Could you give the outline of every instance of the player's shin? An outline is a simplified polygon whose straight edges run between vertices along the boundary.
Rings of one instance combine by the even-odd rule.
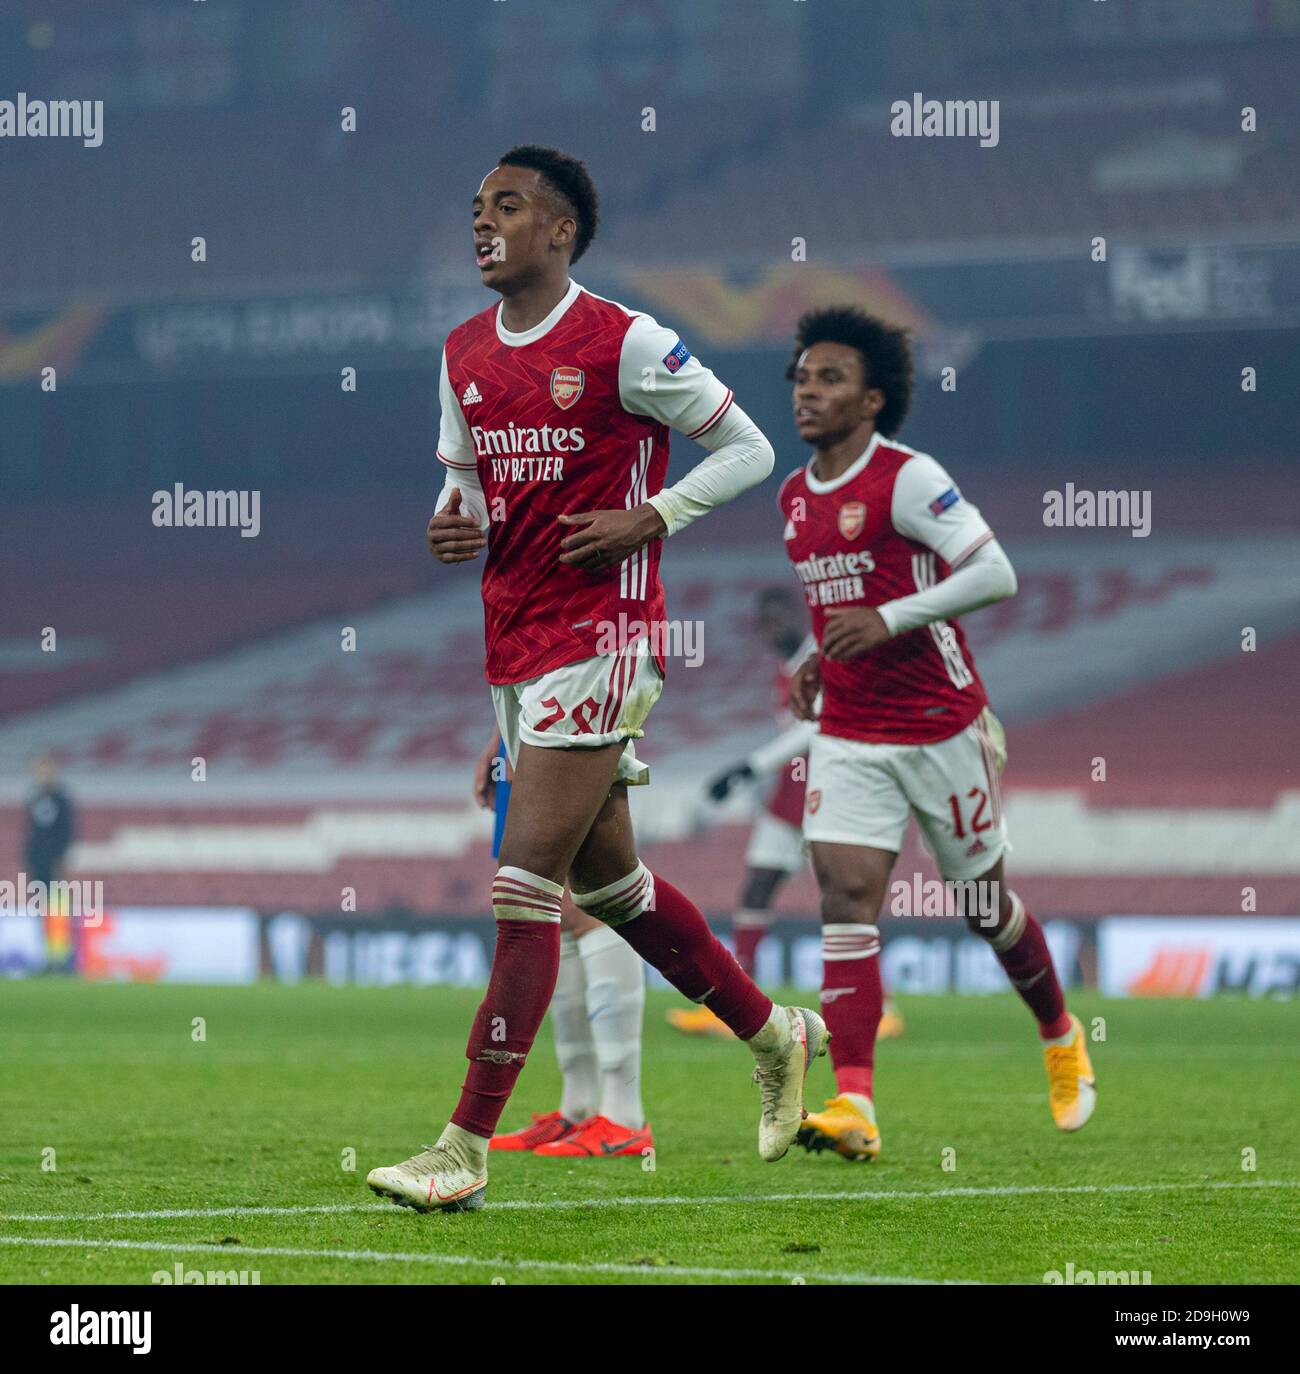
[[[594,892],[573,894],[575,903],[618,933],[645,961],[658,969],[672,986],[694,1001],[707,1005],[740,1039],[749,1040],[763,1031],[773,1011],[772,1000],[759,990],[709,928],[699,910],[681,892],[640,863],[627,877]]]
[[[493,909],[497,924],[497,940],[488,988],[471,1028],[466,1053],[471,1064],[451,1123],[467,1136],[481,1139],[483,1155],[535,1039],[555,988],[560,954],[560,909],[561,885],[521,869],[505,866],[498,870],[493,887]],[[473,1153],[473,1141],[457,1137],[459,1145]]]
[[[968,922],[972,929],[987,941],[1018,994],[1036,1018],[1042,1039],[1053,1039],[1068,1034],[1070,1027],[1063,994],[1049,949],[1041,926],[1014,892],[1007,892],[1006,911],[998,910],[996,922],[981,919]]]
[[[733,921],[733,931],[736,959],[744,972],[751,978],[755,977],[756,957],[758,946],[770,929],[772,918],[769,911],[749,908],[742,908],[736,912]]]
[[[838,1091],[872,1098],[875,1041],[882,1011],[883,993],[879,962],[880,944],[878,928],[870,923],[827,923],[823,927],[823,971],[821,1005],[822,1015],[831,1034],[830,1054]]]

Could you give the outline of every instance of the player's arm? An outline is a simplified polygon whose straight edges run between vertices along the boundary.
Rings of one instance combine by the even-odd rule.
[[[718,802],[724,801],[735,787],[770,774],[806,752],[816,729],[815,722],[800,720],[754,751],[744,762],[734,765],[711,780],[706,789],[711,799]]]
[[[496,783],[494,764],[499,755],[501,746],[501,737],[499,732],[494,732],[488,744],[477,758],[474,771],[473,794],[475,800],[480,808],[489,809],[494,806]]]
[[[626,410],[653,418],[703,445],[709,455],[676,483],[630,511],[603,511],[558,517],[579,530],[564,540],[561,561],[594,568],[621,561],[652,539],[674,534],[711,510],[731,500],[771,475],[775,452],[761,431],[734,401],[733,393],[693,356],[672,333],[646,316],[637,316],[627,330],[620,359],[619,381],[622,402]]]
[[[873,608],[861,607],[828,610],[821,654],[834,661],[850,658],[872,650],[889,639],[934,622],[956,618],[1015,595],[1018,583],[1012,565],[977,508],[965,501],[944,469],[929,455],[915,455],[900,469],[895,484],[891,513],[893,525],[900,533],[926,546],[950,565],[949,575],[935,585]]]
[[[444,349],[441,365],[439,391],[441,413],[437,457],[446,469],[445,481],[427,530],[427,542],[431,553],[444,564],[474,560],[485,546],[488,523],[486,501],[479,478],[473,441],[450,384]]]

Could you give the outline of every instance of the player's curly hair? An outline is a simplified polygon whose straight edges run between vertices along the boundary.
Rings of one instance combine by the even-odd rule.
[[[576,262],[582,257],[595,235],[599,221],[599,196],[585,163],[554,148],[537,145],[519,145],[512,148],[498,159],[498,164],[536,170],[542,177],[564,212],[573,214],[578,224],[571,261]]]
[[[910,407],[913,379],[910,337],[906,329],[894,326],[851,305],[829,307],[808,311],[798,320],[795,349],[786,371],[787,379],[793,381],[799,357],[807,349],[818,342],[836,342],[855,349],[861,355],[867,386],[883,390],[886,400],[875,421],[875,428],[886,437],[894,435],[901,426]]]

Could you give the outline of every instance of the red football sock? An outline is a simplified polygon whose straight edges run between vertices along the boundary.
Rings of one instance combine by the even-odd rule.
[[[733,930],[736,960],[746,975],[752,979],[755,975],[756,950],[770,928],[771,918],[769,912],[745,908],[736,913],[733,922]]]
[[[821,1009],[831,1037],[830,1054],[838,1091],[873,1096],[874,1047],[884,999],[879,964],[880,943],[877,926],[863,923],[832,923],[823,925],[823,971]]]
[[[577,905],[608,924],[687,998],[707,1006],[742,1040],[748,1040],[764,1026],[772,1012],[773,1002],[759,990],[709,928],[698,908],[678,889],[640,864],[628,877],[597,892],[573,895]]]
[[[470,1031],[466,1052],[470,1065],[452,1123],[477,1135],[487,1137],[493,1134],[543,1020],[556,985],[560,957],[559,886],[518,870],[505,868],[499,871],[493,893],[497,924],[497,937],[489,984]],[[540,919],[507,919],[501,915],[511,909],[535,912]]]
[[[1011,907],[1010,914],[997,930],[989,932],[987,937],[997,958],[1019,995],[1038,1021],[1040,1037],[1047,1039],[1068,1034],[1070,1025],[1063,994],[1041,926],[1015,893],[1008,893]]]

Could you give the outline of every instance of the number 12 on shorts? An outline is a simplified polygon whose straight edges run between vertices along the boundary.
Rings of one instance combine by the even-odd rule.
[[[976,835],[991,828],[993,823],[991,818],[984,815],[988,802],[988,794],[983,788],[973,787],[966,795],[966,800],[975,804],[970,815],[969,833]],[[968,831],[963,822],[961,803],[957,795],[953,792],[948,798],[953,818],[954,832],[957,839],[966,839]]]

